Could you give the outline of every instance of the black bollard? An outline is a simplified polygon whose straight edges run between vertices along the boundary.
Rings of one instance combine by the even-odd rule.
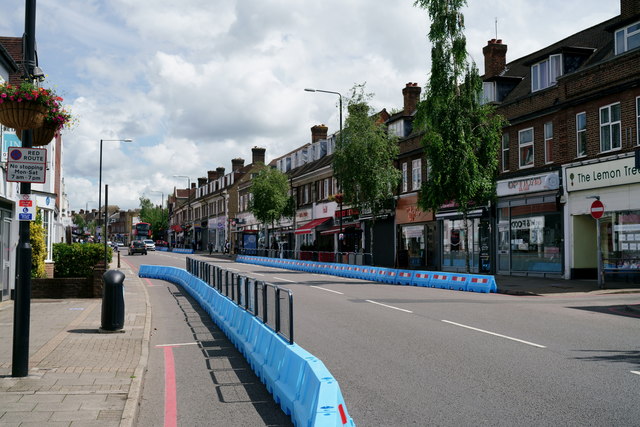
[[[120,270],[110,270],[103,274],[103,293],[102,306],[101,331],[106,332],[120,331],[124,325],[124,291],[123,282],[126,276]]]

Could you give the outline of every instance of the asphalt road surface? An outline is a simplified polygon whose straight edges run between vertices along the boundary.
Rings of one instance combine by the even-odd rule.
[[[640,387],[640,313],[626,310],[626,305],[640,304],[640,294],[585,295],[579,294],[533,297],[470,293],[428,288],[387,285],[357,280],[244,264],[211,258],[207,260],[236,272],[291,289],[294,293],[295,337],[297,343],[323,361],[339,383],[351,415],[358,426],[459,425],[639,425],[638,391]],[[194,334],[185,323],[187,312],[196,311],[190,303],[174,295],[178,289],[161,281],[152,281],[153,321],[171,325],[171,335],[152,338],[152,344],[194,341]],[[227,405],[232,416],[247,416],[243,425],[277,425],[288,422],[286,418],[274,421],[273,407],[256,395],[252,402],[241,405]],[[203,369],[203,348],[193,345],[189,348],[175,348],[177,373],[183,364],[197,376],[208,376],[204,389],[219,385]],[[177,410],[182,425],[206,425],[208,416],[201,407],[202,418],[182,418],[195,397],[193,379],[178,387]],[[157,252],[147,256],[123,257],[133,265],[140,263],[170,265],[185,268],[185,255]],[[148,380],[145,384],[145,400],[150,386],[160,394],[163,382]],[[140,422],[149,419],[143,401]],[[161,370],[161,364],[156,360],[149,370]],[[260,381],[245,379],[250,385]],[[155,297],[165,293],[161,302]]]

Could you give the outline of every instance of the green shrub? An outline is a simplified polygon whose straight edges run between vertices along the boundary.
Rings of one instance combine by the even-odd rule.
[[[36,221],[30,221],[30,243],[32,250],[32,259],[31,278],[45,278],[45,262],[47,251],[45,238],[46,240],[45,231],[42,221],[42,217],[40,209],[37,209]]]
[[[104,259],[104,244],[92,244],[88,243],[84,244],[77,243],[71,244],[61,243],[53,244],[53,259],[55,263],[55,277],[63,278],[64,277],[90,277],[93,273],[93,269],[96,264]],[[107,247],[107,258],[110,263],[112,257],[112,252],[111,248]]]

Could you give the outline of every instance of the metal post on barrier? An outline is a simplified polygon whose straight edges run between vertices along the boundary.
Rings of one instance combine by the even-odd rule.
[[[250,283],[250,279],[246,278],[248,279],[245,279],[245,309],[248,310],[250,306],[249,300],[250,301],[249,295]]]
[[[268,313],[267,292],[267,286],[265,282],[263,282],[263,286],[262,290],[263,294],[263,322],[266,324],[268,320]]]
[[[280,328],[281,325],[280,320],[280,291],[281,291],[279,287],[276,287],[275,300],[275,329],[276,333],[279,333],[281,329]]]
[[[254,310],[256,315],[258,315],[259,307],[259,294],[258,290],[261,282],[257,281],[254,281]]]
[[[236,292],[235,285],[237,274],[238,273],[232,273],[231,276],[231,297],[230,297],[232,301],[235,301],[235,296]]]
[[[241,292],[243,276],[237,275],[235,282],[236,288],[236,292],[237,300],[234,301],[238,304],[236,305],[242,306],[242,296]]]
[[[292,292],[288,292],[289,308],[289,331],[290,335],[289,340],[290,344],[294,344],[294,328],[293,307],[293,294]]]

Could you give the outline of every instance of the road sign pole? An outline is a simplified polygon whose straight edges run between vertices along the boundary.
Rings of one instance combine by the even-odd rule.
[[[597,265],[598,285],[600,289],[604,289],[603,265],[601,242],[601,236],[600,217],[596,220],[597,234],[596,232],[597,244]]]

